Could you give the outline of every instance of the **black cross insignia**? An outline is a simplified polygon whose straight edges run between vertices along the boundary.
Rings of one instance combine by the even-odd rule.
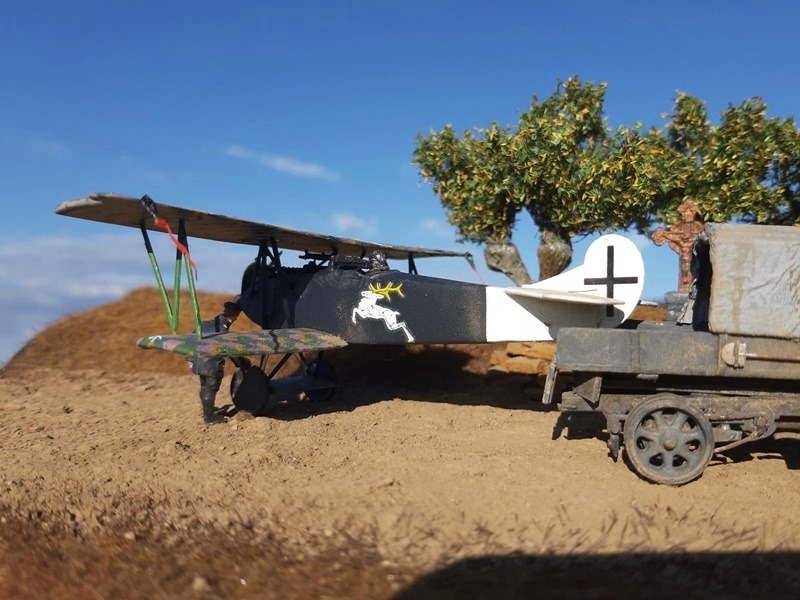
[[[614,246],[610,244],[607,248],[607,274],[605,278],[584,278],[584,285],[606,285],[606,292],[607,298],[613,298],[614,285],[621,284],[631,284],[638,283],[638,277],[634,276],[630,277],[614,277]],[[613,305],[607,305],[606,310],[607,317],[612,317],[614,313]]]

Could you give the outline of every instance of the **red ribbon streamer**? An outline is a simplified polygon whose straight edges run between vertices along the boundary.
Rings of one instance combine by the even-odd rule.
[[[175,246],[184,256],[194,271],[195,279],[198,279],[197,267],[190,255],[188,248],[182,243],[179,240],[173,233],[169,225],[166,220],[160,217],[156,217],[154,220],[156,226],[167,232],[170,239]]]

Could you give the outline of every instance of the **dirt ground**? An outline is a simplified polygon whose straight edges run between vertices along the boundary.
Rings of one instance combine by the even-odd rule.
[[[609,459],[602,428],[591,416],[566,422],[539,401],[533,377],[485,375],[493,345],[436,347],[390,352],[344,349],[328,356],[339,370],[341,386],[332,402],[317,404],[293,397],[280,403],[271,417],[232,416],[227,423],[205,427],[199,417],[198,384],[181,358],[135,348],[136,337],[165,330],[156,292],[141,289],[119,302],[56,322],[27,345],[0,374],[0,596],[71,598],[461,598],[682,596],[795,597],[800,588],[800,436],[786,433],[715,459],[700,479],[680,488],[652,485],[638,478],[624,462]],[[203,295],[204,314],[213,314],[221,296]],[[227,402],[225,381],[217,405]]]

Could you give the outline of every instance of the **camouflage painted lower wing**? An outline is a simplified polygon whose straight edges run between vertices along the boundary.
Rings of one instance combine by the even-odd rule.
[[[337,336],[318,330],[307,328],[293,328],[256,331],[224,333],[198,339],[195,334],[173,335],[161,335],[145,337],[139,340],[138,344],[141,348],[165,350],[191,357],[199,355],[218,358],[268,354],[287,354],[300,352],[320,351],[347,346],[347,342]]]

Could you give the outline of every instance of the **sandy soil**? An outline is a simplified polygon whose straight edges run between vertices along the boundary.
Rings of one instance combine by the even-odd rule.
[[[238,597],[594,597],[630,593],[704,595],[713,592],[796,594],[800,561],[800,438],[788,433],[715,459],[700,480],[676,489],[642,482],[623,462],[609,459],[601,426],[588,416],[568,423],[538,402],[532,377],[485,377],[491,347],[422,348],[397,354],[391,361],[373,351],[330,354],[343,376],[338,396],[325,405],[291,397],[280,404],[272,417],[255,418],[239,413],[220,425],[204,426],[199,418],[198,383],[178,358],[132,349],[132,357],[95,344],[88,353],[79,328],[113,321],[138,331],[125,342],[160,329],[143,327],[131,313],[143,314],[143,290],[119,303],[67,319],[44,331],[0,373],[0,597]],[[169,368],[139,370],[141,354],[168,358]],[[103,330],[94,330],[90,339],[103,340]]]

